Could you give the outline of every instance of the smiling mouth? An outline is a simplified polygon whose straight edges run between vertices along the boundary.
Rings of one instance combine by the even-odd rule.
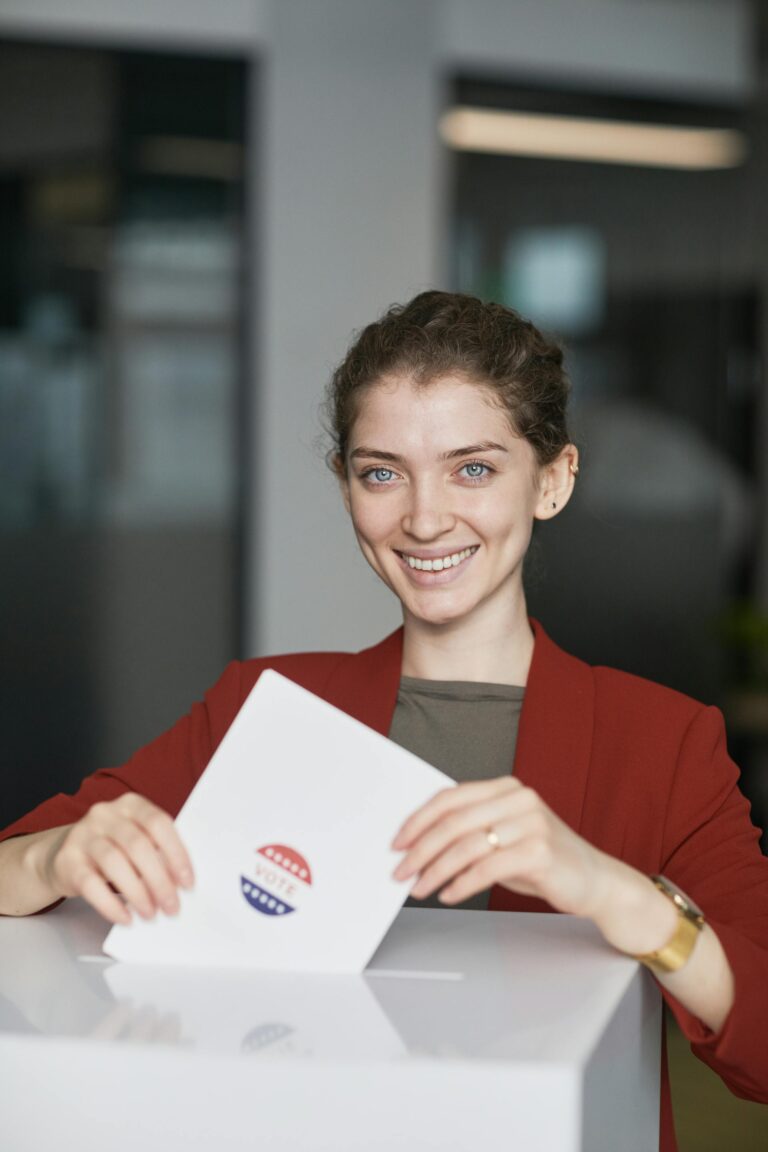
[[[400,550],[397,554],[406,562],[411,569],[422,571],[433,571],[438,572],[455,567],[475,553],[480,545],[475,545],[457,552],[427,559],[422,559]]]

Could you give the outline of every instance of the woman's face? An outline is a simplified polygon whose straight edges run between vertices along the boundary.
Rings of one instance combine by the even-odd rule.
[[[450,377],[417,387],[406,378],[389,379],[369,388],[361,399],[360,410],[350,433],[344,496],[360,546],[369,564],[402,602],[405,616],[438,626],[498,611],[500,623],[522,589],[522,562],[529,544],[534,517],[551,515],[551,493],[547,493],[551,469],[538,469],[532,445],[512,431],[508,418],[486,386]]]

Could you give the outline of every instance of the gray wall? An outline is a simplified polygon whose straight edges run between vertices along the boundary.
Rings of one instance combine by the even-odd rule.
[[[255,411],[253,507],[259,519],[252,538],[251,567],[260,598],[250,644],[264,651],[356,646],[376,639],[398,622],[394,604],[360,559],[334,480],[326,468],[318,438],[318,407],[324,383],[343,352],[351,330],[364,324],[390,304],[438,280],[437,80],[432,49],[434,5],[427,0],[399,0],[386,4],[360,4],[358,0],[294,0],[277,8],[265,90],[264,202],[264,250],[260,268],[262,332],[257,332],[257,357],[264,389]]]

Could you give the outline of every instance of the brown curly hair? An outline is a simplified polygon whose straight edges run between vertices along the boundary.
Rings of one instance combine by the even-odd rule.
[[[506,411],[514,429],[532,444],[539,465],[550,464],[570,441],[566,421],[566,409],[570,386],[563,367],[563,350],[512,309],[467,295],[433,290],[420,293],[407,303],[392,305],[380,319],[366,326],[355,338],[344,359],[333,374],[326,393],[326,414],[333,447],[327,456],[335,471],[345,473],[349,437],[364,389],[389,376],[406,376],[418,384],[426,384],[449,374],[488,386]]]

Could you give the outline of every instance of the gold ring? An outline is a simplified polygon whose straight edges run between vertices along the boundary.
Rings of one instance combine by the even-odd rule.
[[[501,843],[498,834],[495,829],[492,827],[486,830],[485,835],[489,845],[493,849],[497,849],[501,847]]]

